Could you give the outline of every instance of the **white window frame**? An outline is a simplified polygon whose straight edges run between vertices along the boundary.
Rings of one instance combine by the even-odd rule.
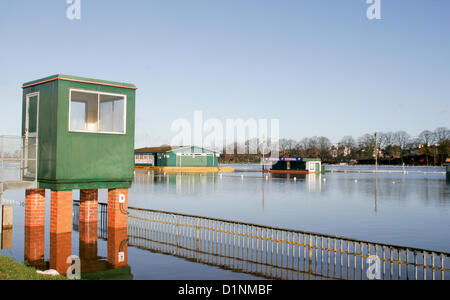
[[[30,93],[25,95],[26,101],[26,105],[25,103],[26,108],[25,115],[25,129],[24,127],[26,137],[36,137],[38,136],[39,122],[39,108],[40,96],[40,92],[33,92],[35,93]],[[36,132],[32,134],[30,134],[29,129],[29,116],[28,112],[30,100],[33,97],[37,97],[37,107],[36,126]]]
[[[124,94],[119,94],[103,92],[95,91],[91,90],[77,89],[69,88],[69,105],[68,128],[68,132],[81,133],[103,134],[122,135],[127,135],[127,96]],[[123,120],[124,124],[123,123],[124,132],[118,132],[100,131],[100,128],[96,131],[80,130],[73,130],[70,128],[71,124],[71,120],[72,92],[76,92],[92,94],[97,94],[97,119],[98,129],[100,126],[100,95],[110,96],[123,97],[124,99],[124,116]]]

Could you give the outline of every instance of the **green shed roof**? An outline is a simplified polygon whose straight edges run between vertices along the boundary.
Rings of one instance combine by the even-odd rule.
[[[166,152],[178,149],[183,147],[160,146],[162,147],[148,147],[137,149],[136,148],[135,153],[145,153],[162,152]]]
[[[200,147],[194,146],[163,146],[161,147],[150,147],[137,149],[136,148],[135,153],[151,153],[170,152],[176,152],[185,149],[193,149],[191,148],[201,149],[208,152],[213,153],[219,153],[216,151]]]
[[[133,89],[137,89],[135,85],[127,83],[102,80],[75,76],[69,75],[57,74],[51,76],[36,80],[28,82],[23,84],[23,88],[34,86],[57,80],[61,80],[77,82],[92,84],[109,86],[125,88]]]

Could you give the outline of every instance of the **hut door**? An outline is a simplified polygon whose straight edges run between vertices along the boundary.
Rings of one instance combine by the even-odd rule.
[[[37,150],[38,124],[38,120],[39,94],[37,93],[26,95],[26,116],[25,125],[24,148],[24,177],[32,178],[36,178],[37,166]]]

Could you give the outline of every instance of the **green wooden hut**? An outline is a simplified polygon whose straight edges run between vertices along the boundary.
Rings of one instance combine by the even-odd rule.
[[[193,146],[184,146],[172,147],[169,146],[165,147],[143,148],[135,150],[135,162],[136,166],[149,167],[217,167],[219,164],[219,159],[220,155],[219,153],[205,148]]]
[[[38,187],[56,190],[113,188],[129,188],[134,175],[135,99],[136,86],[131,84],[64,75],[59,74],[23,84],[23,109],[22,132],[25,139],[25,144],[37,147],[26,147],[27,151],[37,151],[37,173]]]

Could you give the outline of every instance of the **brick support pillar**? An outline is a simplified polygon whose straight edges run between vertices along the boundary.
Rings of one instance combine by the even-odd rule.
[[[79,251],[81,260],[96,260],[98,251],[98,238],[97,233],[98,227],[97,223],[89,222],[80,222],[79,225]]]
[[[98,223],[98,190],[94,189],[89,190],[80,190],[80,199],[79,222],[81,223]]]
[[[128,204],[128,189],[110,189],[108,192],[108,228],[127,228],[128,214],[127,216]],[[123,203],[119,202],[123,201]]]
[[[71,264],[67,262],[67,258],[71,256],[71,240],[72,236],[70,231],[65,233],[50,233],[50,269],[55,269],[61,274],[66,274],[68,269]]]
[[[24,255],[25,259],[30,265],[41,268],[45,265],[44,255],[45,247],[45,189],[35,189],[31,190],[26,190],[25,205],[25,228]]]
[[[50,234],[50,268],[56,270],[61,274],[66,274],[67,270],[70,265],[67,261],[68,257],[71,256],[72,221],[72,208],[73,202],[72,197],[72,191],[51,191],[51,211]]]
[[[98,189],[89,189],[87,190],[80,190],[80,199],[79,222],[80,243],[79,245],[80,257],[82,260],[95,260],[97,256],[98,249],[97,244],[98,212]]]
[[[25,259],[30,265],[39,268],[45,268],[45,262],[44,258],[45,248],[45,230],[44,225],[40,227],[25,227],[25,248],[24,246],[25,254],[24,252]]]
[[[26,190],[25,209],[25,227],[41,227],[45,226],[45,189],[34,189],[32,190]]]
[[[109,227],[108,230],[107,248],[108,250],[108,261],[114,269],[121,268],[127,266],[128,262],[128,243],[127,228],[113,228]]]
[[[63,233],[71,233],[72,229],[72,191],[51,191],[51,213],[50,232],[58,234]]]

